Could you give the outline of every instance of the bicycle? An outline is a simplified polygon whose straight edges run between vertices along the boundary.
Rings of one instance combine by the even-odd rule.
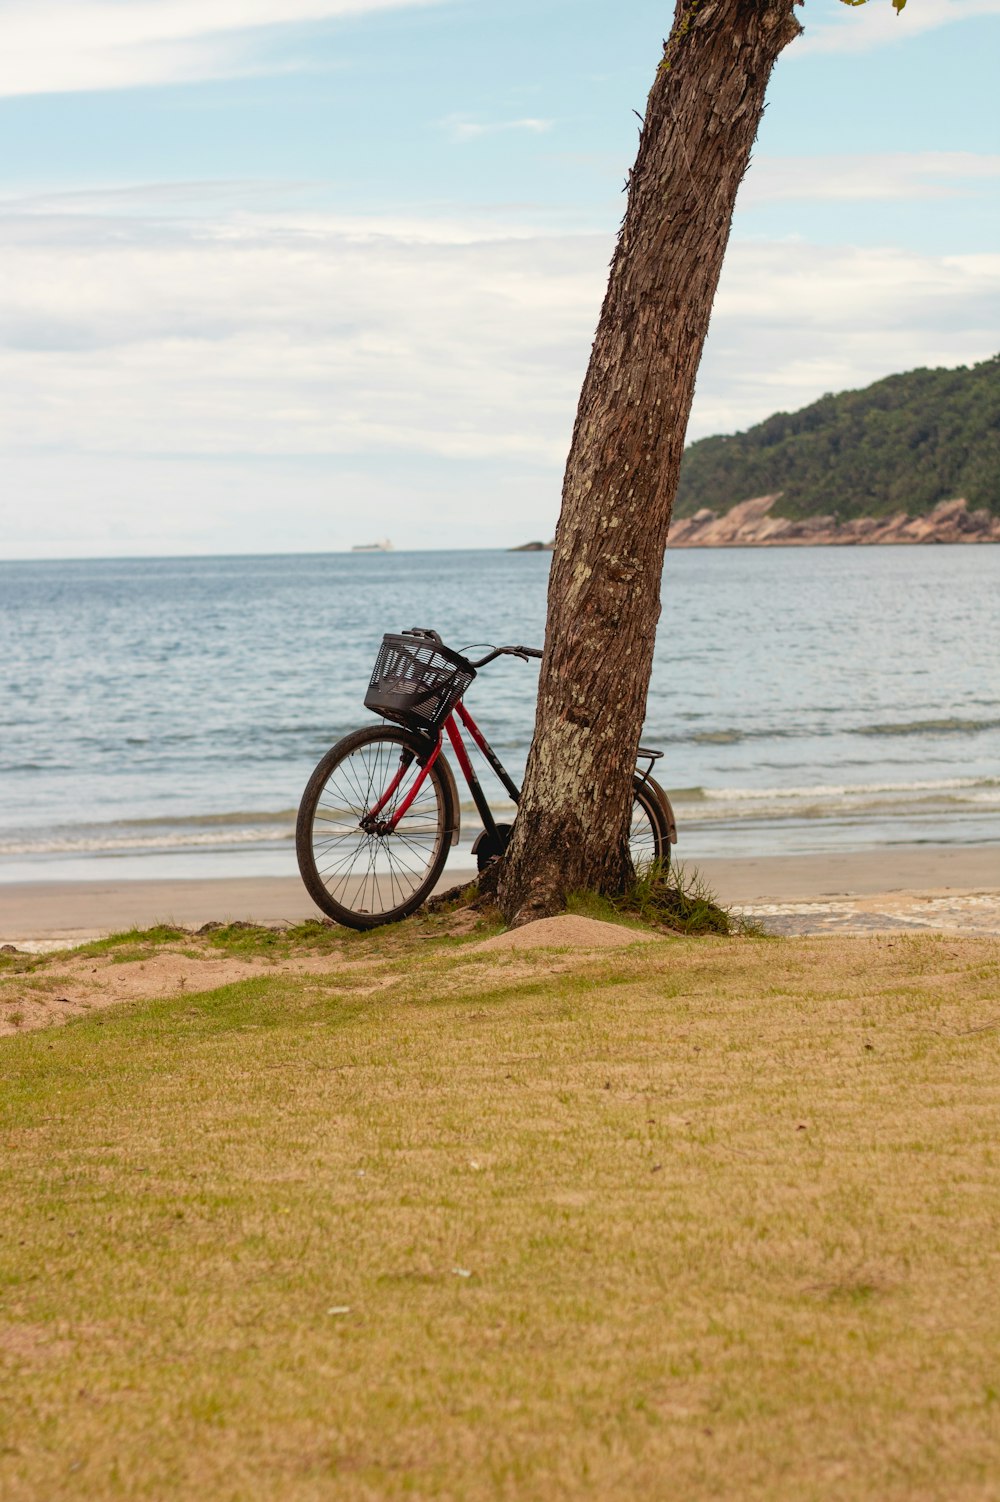
[[[304,885],[320,910],[344,925],[361,931],[396,921],[414,912],[432,892],[460,832],[460,803],[454,774],[442,748],[446,734],[484,826],[472,847],[479,871],[505,850],[514,825],[495,820],[462,737],[463,726],[516,806],[521,793],[462,700],[480,669],[500,657],[541,658],[541,650],[520,646],[498,646],[476,662],[447,647],[433,629],[413,628],[402,633],[384,635],[364,703],[384,720],[348,734],[327,752],[316,767],[303,793],[296,824],[296,854]],[[667,795],[649,773],[662,751],[638,748],[629,847],[637,870],[657,859],[666,866],[677,832]]]

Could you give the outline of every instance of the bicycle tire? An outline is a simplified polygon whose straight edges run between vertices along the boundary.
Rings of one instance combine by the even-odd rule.
[[[652,777],[643,778],[636,776],[634,780],[633,808],[629,842],[633,865],[638,875],[656,860],[665,869],[669,866],[671,847],[669,826],[664,809],[665,794]]]
[[[414,912],[431,893],[443,869],[458,815],[447,768],[441,757],[433,764],[412,805],[392,834],[363,830],[360,821],[387,789],[407,751],[412,757],[402,782],[383,812],[397,808],[413,784],[408,769],[424,766],[434,746],[426,738],[401,728],[375,724],[353,732],[334,745],[318,763],[303,792],[296,824],[296,851],[300,873],[311,898],[326,915],[347,927],[364,931],[399,920]]]
[[[665,795],[654,779],[635,776],[634,781],[634,793],[629,842],[633,865],[637,872],[658,860],[664,868],[669,864],[671,844],[668,820],[664,811]],[[513,825],[504,823],[497,826],[497,840],[482,833],[473,847],[480,873],[495,859],[505,851],[513,833]]]

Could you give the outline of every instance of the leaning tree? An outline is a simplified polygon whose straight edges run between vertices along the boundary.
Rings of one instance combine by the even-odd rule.
[[[570,890],[619,891],[631,874],[628,840],[632,779],[651,670],[664,554],[694,385],[731,226],[736,195],[756,136],[771,71],[781,50],[800,33],[793,0],[678,0],[674,22],[650,91],[636,159],[627,184],[627,204],[579,405],[566,469],[549,584],[546,633],[532,746],[512,841],[495,875],[497,897],[507,920],[516,925],[560,910]]]

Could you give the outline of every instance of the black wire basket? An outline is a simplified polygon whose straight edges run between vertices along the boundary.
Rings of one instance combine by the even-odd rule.
[[[385,634],[379,651],[365,700],[365,706],[381,716],[420,732],[436,732],[475,677],[475,670],[466,659],[445,647],[436,633]]]

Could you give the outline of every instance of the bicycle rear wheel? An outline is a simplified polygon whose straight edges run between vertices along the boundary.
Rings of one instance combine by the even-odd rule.
[[[296,849],[300,873],[310,895],[323,912],[348,928],[369,929],[398,920],[415,911],[431,892],[442,871],[457,816],[448,779],[439,760],[430,768],[410,806],[393,830],[388,827],[392,817],[412,791],[434,747],[427,740],[408,731],[386,726],[373,726],[353,732],[331,748],[316,767],[302,796],[296,827]],[[382,809],[377,807],[392,787],[391,794]]]
[[[629,843],[632,862],[638,876],[656,861],[665,867],[669,864],[671,847],[668,824],[661,804],[659,787],[652,778],[643,779],[636,777],[634,781],[634,793]]]

